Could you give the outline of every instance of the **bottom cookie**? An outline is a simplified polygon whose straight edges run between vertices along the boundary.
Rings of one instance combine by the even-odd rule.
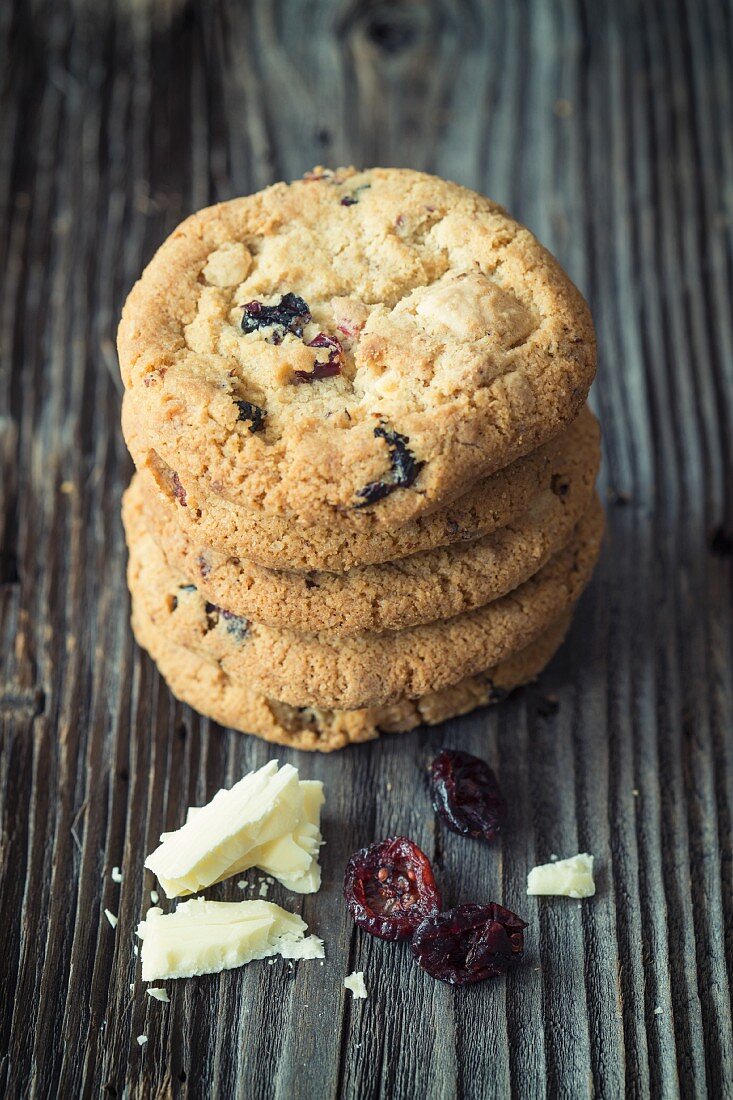
[[[570,623],[571,612],[565,613],[532,643],[485,672],[463,679],[457,684],[414,700],[401,700],[391,705],[349,711],[289,706],[251,690],[225,673],[217,663],[169,641],[133,599],[132,624],[136,640],[151,656],[174,695],[180,700],[224,726],[257,736],[265,740],[301,750],[330,752],[351,744],[377,739],[382,732],[405,732],[423,724],[432,725],[469,712],[480,706],[499,701],[515,688],[536,678],[561,645]]]

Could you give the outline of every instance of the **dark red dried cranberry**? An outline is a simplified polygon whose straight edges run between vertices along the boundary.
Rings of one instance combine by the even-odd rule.
[[[289,292],[282,296],[280,302],[276,305],[268,306],[256,300],[245,304],[241,325],[243,333],[250,333],[269,326],[276,326],[272,337],[276,343],[280,343],[285,333],[289,332],[301,338],[304,326],[311,320],[310,310],[306,302],[298,296]]]
[[[238,408],[238,420],[243,421],[249,421],[249,432],[254,433],[263,428],[265,419],[267,414],[265,410],[258,406],[245,400],[236,400],[235,403]]]
[[[472,541],[477,538],[477,531],[473,528],[467,528],[461,525],[453,518],[449,516],[445,522],[446,532],[450,538],[459,541]]]
[[[557,496],[562,498],[567,495],[570,487],[568,479],[562,475],[556,474],[552,476],[550,486],[552,492]]]
[[[362,184],[354,189],[353,194],[343,197],[340,201],[340,205],[347,207],[358,204],[359,200],[358,195],[364,191],[370,189],[371,185],[369,184]]]
[[[359,499],[354,507],[361,508],[377,502],[399,488],[409,487],[415,480],[424,465],[423,461],[417,461],[407,447],[409,438],[380,425],[374,429],[374,436],[383,438],[388,446],[391,468],[389,475],[386,479],[370,483],[358,491],[356,495]]]
[[[509,694],[508,690],[494,684],[492,678],[487,676],[486,681],[488,688],[488,693],[487,704],[490,705],[496,704],[504,700]]]
[[[524,945],[523,931],[528,925],[511,911],[495,903],[487,905],[468,904],[426,917],[416,931],[411,944],[411,949],[419,965],[435,978],[454,985],[460,985],[496,977],[502,974],[522,957]]]
[[[397,836],[370,845],[353,854],[346,867],[344,882],[344,893],[349,911],[357,924],[371,934],[386,940],[408,940],[424,917],[439,910],[441,905],[441,895],[436,885],[430,863],[426,855],[407,837]]]
[[[187,494],[179,479],[177,472],[173,472],[172,477],[172,481],[173,491],[175,498],[182,507],[187,507]]]
[[[493,840],[499,834],[506,819],[507,807],[494,773],[484,761],[470,754],[455,750],[443,750],[433,761],[430,768],[431,793],[434,809],[449,828],[463,836]]]
[[[249,620],[226,610],[221,610],[220,615],[225,624],[227,632],[232,635],[237,642],[243,642],[249,631]]]
[[[308,383],[325,378],[340,375],[343,359],[343,347],[337,338],[329,336],[324,333],[320,333],[305,346],[316,348],[329,348],[329,354],[328,359],[325,363],[315,360],[313,368],[310,372],[295,370],[294,376],[297,383]]]

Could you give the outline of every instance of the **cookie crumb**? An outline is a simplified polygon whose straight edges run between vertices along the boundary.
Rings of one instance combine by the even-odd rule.
[[[146,989],[146,994],[152,999],[154,999],[163,1003],[169,1003],[170,1001],[169,995],[165,989],[161,987],[150,987]]]

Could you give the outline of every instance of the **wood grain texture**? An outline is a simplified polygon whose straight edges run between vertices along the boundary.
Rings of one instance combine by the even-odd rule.
[[[0,1093],[7,1096],[378,1097],[733,1096],[731,989],[733,958],[733,325],[731,320],[733,201],[733,13],[724,0],[498,0],[233,2],[10,0],[0,5],[0,452],[3,464],[0,486]],[[280,752],[327,787],[323,890],[300,900],[275,887],[271,897],[296,908],[327,943],[327,963],[261,965],[170,986],[170,1006],[145,997],[132,951],[133,931],[154,884],[142,865],[162,829],[178,825],[185,809],[271,756],[264,744],[220,729],[175,702],[130,637],[119,502],[131,469],[119,431],[119,384],[112,339],[124,295],[153,250],[183,215],[199,206],[299,174],[318,162],[422,167],[484,190],[529,224],[559,257],[591,301],[599,332],[600,369],[593,400],[604,426],[609,530],[603,561],[560,657],[539,685],[492,711],[326,758]],[[460,992],[432,981],[410,962],[409,952],[355,933],[339,896],[345,858],[359,845],[397,830],[408,833],[433,856],[449,903],[492,898],[529,919],[526,964],[504,981]],[[503,844],[490,850],[437,828],[428,803],[423,767],[440,746],[458,743],[493,760],[514,812]],[[596,853],[600,890],[591,904],[525,898],[525,874],[533,863],[580,850]],[[354,1003],[341,981],[353,969],[364,970],[370,999]],[[116,932],[103,919],[104,906],[120,915]],[[548,692],[560,702],[554,715],[542,703]],[[229,883],[216,896],[240,896]]]

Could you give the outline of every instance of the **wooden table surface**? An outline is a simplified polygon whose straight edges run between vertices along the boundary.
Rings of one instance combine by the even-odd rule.
[[[733,914],[733,468],[733,254],[733,8],[722,0],[335,2],[166,3],[162,0],[6,0],[0,6],[0,354],[0,639],[0,1095],[19,1096],[366,1097],[733,1096],[731,1001]],[[274,755],[263,743],[218,728],[175,702],[130,635],[119,505],[131,468],[120,434],[114,332],[125,293],[156,247],[183,216],[202,205],[299,175],[317,162],[413,165],[485,190],[527,223],[558,256],[591,301],[600,338],[599,374],[592,398],[604,426],[609,529],[603,560],[560,656],[539,684],[490,711],[331,756],[278,752],[327,786],[323,887],[303,900],[273,887],[271,898],[295,907],[326,941],[327,962],[265,965],[171,984],[169,1006],[145,997],[131,945],[154,883],[142,864],[162,830],[181,823],[183,811]],[[396,831],[409,833],[434,858],[447,901],[500,900],[529,919],[525,963],[507,979],[461,991],[435,982],[410,962],[409,951],[355,932],[339,888],[346,858],[357,846]],[[443,744],[477,751],[494,762],[513,811],[503,844],[489,848],[435,828],[423,767]],[[535,863],[581,850],[596,854],[599,892],[591,902],[525,898],[525,873]],[[341,983],[351,970],[364,970],[370,999],[354,1002]],[[105,907],[120,915],[115,932],[102,915]],[[216,896],[241,896],[230,882]]]

